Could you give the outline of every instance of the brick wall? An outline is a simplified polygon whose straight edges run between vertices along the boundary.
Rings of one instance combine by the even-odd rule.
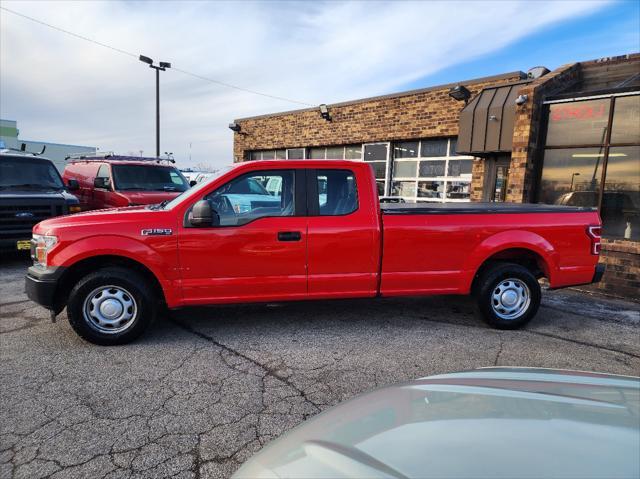
[[[484,197],[484,184],[486,167],[486,160],[481,158],[477,158],[473,160],[472,175],[470,201],[483,201]]]
[[[636,242],[624,240],[609,240],[603,239],[600,262],[607,266],[602,281],[597,284],[576,288],[593,292],[605,293],[609,295],[635,301],[640,303],[640,242]]]
[[[449,97],[448,92],[454,84],[358,101],[329,105],[332,121],[323,120],[317,108],[236,120],[242,131],[234,134],[234,161],[242,161],[246,151],[250,150],[339,145],[343,144],[450,136],[457,136],[459,115],[464,104]],[[462,83],[475,95],[484,87],[522,79],[519,71],[507,74]]]

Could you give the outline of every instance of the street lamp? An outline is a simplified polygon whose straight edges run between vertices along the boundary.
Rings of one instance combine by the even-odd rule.
[[[171,68],[171,64],[167,62],[159,62],[158,66],[153,65],[153,61],[151,58],[141,55],[140,54],[139,60],[144,63],[148,64],[150,68],[154,69],[156,72],[156,157],[159,158],[160,156],[160,120],[159,97],[159,72],[164,71],[168,68]]]
[[[578,172],[576,172],[572,174],[571,178],[571,182],[570,191],[573,191],[574,185],[574,180],[576,176],[580,176],[580,173]]]

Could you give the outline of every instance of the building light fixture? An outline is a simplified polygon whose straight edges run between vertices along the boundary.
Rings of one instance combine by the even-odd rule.
[[[524,94],[522,94],[518,96],[515,101],[516,105],[520,106],[525,104],[528,100],[528,95]]]
[[[332,121],[332,118],[329,112],[328,107],[326,104],[320,104],[319,106],[319,110],[322,118],[327,121]]]
[[[463,85],[457,85],[449,89],[448,95],[457,101],[464,101],[466,104],[471,96],[471,92]]]
[[[228,128],[237,133],[240,133],[241,129],[241,126],[235,122],[233,122],[228,125]]]

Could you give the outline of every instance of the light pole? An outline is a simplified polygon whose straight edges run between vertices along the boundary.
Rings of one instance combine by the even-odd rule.
[[[156,71],[156,157],[159,158],[160,156],[160,118],[159,95],[159,75],[160,71],[164,71],[168,68],[171,68],[171,64],[167,62],[159,62],[158,66],[153,65],[153,61],[151,58],[141,55],[140,54],[139,60],[149,65],[149,67]]]
[[[573,191],[574,185],[574,181],[575,177],[580,175],[580,173],[578,172],[576,172],[572,174],[571,181],[570,192]]]

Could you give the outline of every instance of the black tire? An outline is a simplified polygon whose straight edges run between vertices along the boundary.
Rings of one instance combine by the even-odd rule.
[[[158,307],[153,291],[146,279],[136,272],[122,267],[106,267],[89,274],[79,280],[71,291],[67,305],[67,312],[71,326],[80,337],[92,343],[100,345],[120,345],[134,341],[145,331],[157,315]],[[111,304],[105,304],[108,299]]]
[[[491,326],[498,329],[517,329],[528,323],[536,314],[539,308],[541,299],[541,289],[537,279],[528,269],[518,264],[502,262],[496,263],[485,270],[478,279],[474,293],[479,310],[484,320]]]

